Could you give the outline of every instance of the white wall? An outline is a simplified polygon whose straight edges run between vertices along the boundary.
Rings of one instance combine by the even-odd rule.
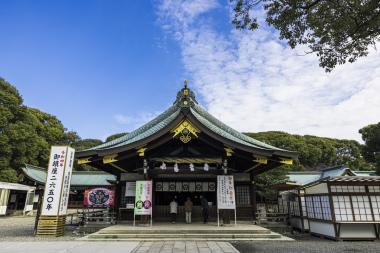
[[[342,224],[340,230],[340,236],[342,239],[347,238],[376,238],[376,236],[373,224],[361,224],[355,223],[357,224]]]
[[[319,194],[328,193],[328,191],[327,184],[325,183],[321,183],[307,188],[305,190],[305,194]]]
[[[331,223],[326,223],[315,221],[311,221],[309,222],[310,226],[310,232],[328,236],[335,238],[335,234],[334,225]]]

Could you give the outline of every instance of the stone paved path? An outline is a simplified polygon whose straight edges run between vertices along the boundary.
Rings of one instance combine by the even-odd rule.
[[[0,252],[3,253],[122,253],[128,253],[132,252],[139,244],[139,242],[95,242],[73,241],[59,241],[49,242],[45,241],[23,242],[8,242],[0,241]]]
[[[141,242],[138,247],[134,251],[134,253],[239,253],[230,243],[226,242],[202,241],[160,241],[158,242]]]

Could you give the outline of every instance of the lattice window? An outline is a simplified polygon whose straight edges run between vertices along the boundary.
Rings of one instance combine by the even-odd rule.
[[[370,205],[369,198],[368,196],[351,196],[352,204],[356,221],[372,221],[373,219]]]
[[[236,189],[236,204],[239,205],[250,205],[250,190],[248,185],[239,185],[241,186],[236,186],[235,191]]]
[[[370,196],[371,200],[375,221],[380,221],[380,196]]]
[[[315,216],[313,206],[313,201],[312,196],[308,196],[304,199],[306,200],[306,204],[307,216],[310,218],[315,218]]]
[[[322,213],[323,215],[324,220],[330,220],[332,219],[331,214],[329,199],[329,197],[327,196],[321,196],[320,200],[321,200]]]
[[[320,199],[320,196],[313,196],[313,201],[315,216],[316,219],[323,219],[322,210]]]
[[[353,221],[353,217],[351,205],[350,198],[349,196],[333,196],[333,202],[335,215],[336,221]]]
[[[365,186],[358,186],[340,185],[332,185],[331,188],[331,192],[365,192]]]
[[[380,186],[368,186],[369,193],[370,192],[378,192],[376,193],[380,192]]]
[[[301,197],[301,201],[302,213],[303,216],[307,216],[306,204],[305,197]]]

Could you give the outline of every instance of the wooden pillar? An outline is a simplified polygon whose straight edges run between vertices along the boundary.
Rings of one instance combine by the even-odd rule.
[[[256,219],[257,208],[256,197],[256,187],[254,179],[255,179],[253,173],[250,173],[250,200],[252,208],[252,215],[254,222]]]
[[[121,199],[122,195],[121,188],[121,181],[120,183],[121,175],[119,174],[118,173],[117,178],[115,190],[115,207],[114,207],[117,218],[118,220],[122,217],[119,217],[120,215],[119,209],[121,204]]]

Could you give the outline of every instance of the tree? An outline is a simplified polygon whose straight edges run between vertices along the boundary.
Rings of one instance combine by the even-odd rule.
[[[359,132],[362,136],[362,138],[365,143],[364,147],[363,148],[363,155],[366,159],[366,160],[375,164],[376,164],[376,166],[377,174],[380,175],[380,121],[379,123],[366,126],[359,130]]]
[[[355,62],[359,58],[368,55],[368,50],[370,46],[375,47],[376,42],[380,39],[380,0],[338,0],[334,1],[328,0],[231,0],[234,6],[234,17],[232,22],[237,29],[243,29],[256,30],[258,26],[257,18],[252,14],[257,6],[262,4],[266,12],[266,22],[280,32],[280,39],[286,39],[290,47],[294,49],[298,45],[307,45],[311,52],[316,53],[320,61],[320,66],[324,68],[328,72],[332,70],[336,65]]]
[[[368,170],[372,167],[366,162],[361,153],[362,151],[362,146],[357,141],[351,140],[342,140],[330,138],[307,135],[303,136],[299,135],[293,135],[288,133],[275,131],[267,131],[269,132],[247,133],[247,135],[259,140],[278,147],[298,152],[299,156],[293,163],[292,170],[313,170],[343,164],[355,170]]]
[[[23,100],[16,88],[0,77],[0,172],[0,181],[17,182],[18,169],[26,163],[39,166],[46,167],[48,162],[49,154],[51,145],[67,144],[71,144],[80,139],[78,135],[74,132],[66,130],[61,122],[54,116],[36,109],[28,107],[23,105]]]
[[[114,140],[127,134],[128,133],[119,133],[111,135],[106,138],[106,142],[108,142]]]
[[[75,142],[71,145],[76,151],[79,151],[94,147],[95,146],[102,144],[102,141],[97,139],[82,139]],[[98,170],[93,167],[88,165],[89,164],[78,164],[78,163],[77,159],[74,164],[74,169],[78,171],[85,171]]]

